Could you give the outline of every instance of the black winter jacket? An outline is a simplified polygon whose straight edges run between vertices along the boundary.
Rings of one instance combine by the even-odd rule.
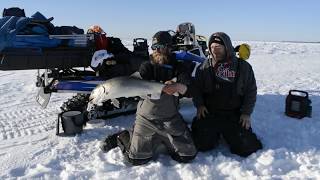
[[[231,80],[235,85],[228,87],[231,93],[230,96],[234,96],[237,98],[228,98],[234,100],[228,105],[224,105],[227,109],[234,110],[239,110],[241,113],[249,115],[253,112],[256,100],[257,90],[256,82],[253,70],[250,64],[247,62],[236,58],[233,49],[230,38],[223,33],[217,33],[213,34],[209,40],[216,36],[220,37],[223,41],[226,47],[227,54],[226,61],[230,64],[232,72],[236,72],[235,77]],[[205,106],[210,106],[206,108],[210,111],[216,111],[217,105],[213,103],[217,100],[210,96],[217,85],[216,81],[223,81],[217,77],[217,71],[214,67],[220,64],[213,65],[214,59],[207,59],[202,65],[198,67],[193,85],[188,91],[192,91],[193,97],[193,101],[196,107]],[[217,98],[217,96],[214,97]]]

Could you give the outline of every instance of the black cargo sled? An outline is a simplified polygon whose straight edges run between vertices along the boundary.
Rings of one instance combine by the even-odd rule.
[[[17,70],[40,69],[51,69],[56,68],[61,69],[65,69],[77,67],[86,67],[90,66],[90,62],[94,51],[93,39],[92,35],[82,34],[84,35],[61,35],[49,36],[49,38],[61,39],[67,41],[79,41],[79,46],[71,47],[63,46],[63,45],[55,47],[44,47],[39,48],[35,47],[25,48],[13,48],[15,47],[4,48],[0,53],[0,70]],[[37,35],[16,35],[25,38],[33,38]]]

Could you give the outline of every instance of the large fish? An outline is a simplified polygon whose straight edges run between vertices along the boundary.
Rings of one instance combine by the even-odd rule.
[[[136,75],[134,76],[126,76],[113,78],[108,80],[104,83],[97,86],[92,92],[89,98],[88,110],[89,108],[95,105],[100,105],[104,102],[108,100],[114,100],[121,97],[138,97],[136,96],[144,97],[148,97],[152,99],[159,99],[161,95],[162,90],[165,84],[157,82],[151,81],[143,80]]]

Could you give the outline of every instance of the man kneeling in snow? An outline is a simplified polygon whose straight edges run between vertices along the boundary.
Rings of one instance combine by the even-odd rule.
[[[193,101],[197,109],[197,118],[193,121],[192,130],[194,141],[199,151],[204,151],[212,149],[217,146],[221,134],[230,146],[231,152],[242,156],[247,156],[256,151],[262,148],[262,145],[253,132],[251,128],[250,116],[253,111],[255,105],[257,90],[254,73],[250,64],[246,61],[237,59],[229,36],[222,32],[215,33],[210,37],[208,45],[211,58],[205,61],[197,70],[195,78],[194,95]]]
[[[140,100],[138,104],[137,109],[135,124],[132,132],[124,131],[117,133],[106,138],[101,146],[102,150],[106,152],[113,148],[119,146],[127,159],[131,164],[136,165],[144,164],[151,160],[154,156],[154,152],[160,144],[164,145],[173,159],[179,162],[188,162],[195,158],[197,152],[189,130],[178,110],[179,97],[172,95],[179,92],[180,96],[185,95],[188,86],[191,82],[192,63],[186,62],[178,62],[173,54],[171,54],[172,38],[170,34],[166,31],[159,31],[153,36],[152,45],[153,52],[150,58],[152,61],[143,63],[140,67],[140,74],[143,79],[149,80],[153,80],[167,84],[164,88],[160,99],[154,100],[148,98]],[[177,83],[170,80],[177,77]]]

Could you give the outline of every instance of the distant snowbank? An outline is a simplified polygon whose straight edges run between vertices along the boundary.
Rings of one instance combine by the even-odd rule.
[[[251,47],[251,54],[254,55],[261,55],[265,54],[276,55],[291,55],[289,54],[295,55],[310,54],[314,55],[316,54],[320,54],[320,43],[292,42],[274,42],[254,41],[233,41],[233,45],[235,46],[240,44],[245,43],[249,44]],[[133,40],[122,40],[123,43],[131,50],[133,50]],[[151,45],[151,41],[152,40],[148,39],[149,48]]]

